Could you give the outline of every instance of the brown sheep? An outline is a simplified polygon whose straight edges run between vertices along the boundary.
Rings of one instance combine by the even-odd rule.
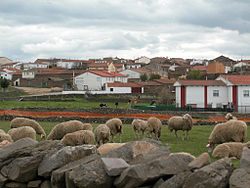
[[[111,141],[112,143],[114,139],[117,133],[118,134],[119,132],[120,141],[121,143],[122,137],[122,125],[123,125],[121,120],[118,118],[111,118],[113,119],[109,119],[108,122],[107,120],[105,124],[109,127],[112,138]]]
[[[132,125],[134,132],[135,138],[139,138],[139,135],[140,131],[142,132],[143,138],[144,136],[144,132],[146,131],[147,127],[147,121],[146,121],[139,119],[135,119],[132,121]]]
[[[76,146],[85,144],[89,144],[93,145],[95,140],[94,137],[94,135],[92,131],[88,130],[80,130],[75,132],[69,133],[67,133],[62,139],[62,143],[67,146]]]
[[[160,120],[158,118],[154,117],[150,117],[147,121],[147,131],[150,135],[152,138],[152,133],[154,133],[157,140],[159,140],[160,136],[161,136],[161,132],[162,124]]]
[[[94,132],[95,138],[97,145],[98,148],[101,144],[104,144],[108,142],[109,142],[110,138],[110,131],[109,127],[105,124],[100,124],[95,130]]]
[[[32,140],[36,140],[36,132],[32,127],[28,126],[21,126],[23,127],[13,128],[8,131],[8,133],[11,137],[14,142],[22,138],[28,137],[34,139]]]

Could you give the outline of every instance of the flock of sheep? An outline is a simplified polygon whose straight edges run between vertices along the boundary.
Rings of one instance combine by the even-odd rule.
[[[73,146],[85,144],[93,144],[96,142],[97,147],[109,142],[113,142],[116,135],[119,134],[121,143],[122,138],[122,134],[123,122],[118,118],[109,119],[105,124],[99,124],[93,133],[93,126],[89,123],[83,123],[77,120],[72,120],[60,123],[54,127],[46,138],[46,134],[44,130],[37,121],[26,118],[15,118],[10,123],[10,130],[6,133],[0,129],[0,142],[5,141],[11,143],[25,137],[29,137],[36,140],[36,134],[40,135],[42,140],[46,139],[49,140],[62,140],[62,143],[67,146]],[[229,113],[224,117],[228,120],[224,123],[220,123],[215,126],[209,137],[207,146],[210,152],[213,150],[212,156],[217,158],[232,157],[240,158],[243,147],[250,147],[250,142],[243,143],[247,137],[247,126],[244,121],[236,120],[238,119]],[[161,135],[162,123],[157,117],[151,117],[147,120],[135,119],[132,122],[135,138],[139,139],[139,133],[142,132],[142,135],[148,134],[151,138],[153,135],[158,141]],[[168,121],[168,127],[171,136],[173,129],[175,132],[176,138],[178,138],[177,131],[182,129],[182,140],[188,139],[188,132],[193,128],[193,122],[192,117],[188,114],[181,116],[173,116]],[[215,144],[219,144],[214,148]]]

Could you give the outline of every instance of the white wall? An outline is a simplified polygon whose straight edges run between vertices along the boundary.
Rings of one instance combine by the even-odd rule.
[[[85,72],[87,73],[84,73],[78,76],[76,76],[74,80],[75,80],[75,85],[77,86],[78,90],[84,90],[84,85],[87,85],[88,86],[88,90],[101,90],[103,85],[102,81],[102,77],[99,76],[95,74],[89,72]]]
[[[131,87],[107,87],[106,90],[107,92],[114,93],[132,93],[132,91]],[[110,91],[110,88],[113,88],[113,91]]]
[[[119,72],[124,75],[128,76],[128,78],[140,78],[140,76],[141,74],[135,71],[129,70],[126,70]]]
[[[226,86],[208,86],[207,89],[207,102],[208,104],[212,103],[212,108],[216,108],[217,106],[217,104],[221,103],[223,105],[227,105],[228,103],[228,93],[227,89],[228,90]],[[214,97],[213,94],[213,90],[219,90],[219,95],[218,97]]]
[[[30,71],[28,72],[22,72],[22,78],[26,78],[31,79],[35,78],[35,73]]]
[[[200,108],[204,108],[205,107],[204,100],[204,86],[187,86],[185,90],[186,94],[186,104],[194,104],[198,105],[196,107]]]
[[[250,97],[245,97],[243,96],[243,92],[244,90],[248,90],[250,94],[250,86],[238,86],[238,92],[237,90],[238,96],[238,112],[243,113],[250,113]],[[243,107],[240,107],[241,106]]]
[[[181,88],[182,87],[178,86],[176,87],[175,88],[176,102],[176,107],[181,107]]]

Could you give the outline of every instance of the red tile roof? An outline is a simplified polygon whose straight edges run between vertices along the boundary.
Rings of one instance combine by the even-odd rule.
[[[134,83],[107,83],[107,86],[110,87],[142,87]]]
[[[178,82],[182,85],[189,86],[225,86],[225,83],[223,81],[217,80],[180,80],[176,81]]]
[[[250,75],[222,75],[220,76],[226,79],[232,83],[232,84],[239,85],[250,85]]]
[[[147,81],[149,82],[134,82],[137,84],[143,86],[162,86],[162,84],[157,82],[151,81]]]
[[[89,63],[89,68],[96,67],[108,67],[108,63],[91,63],[90,65]],[[122,66],[122,64],[112,64],[117,68],[121,68]]]
[[[207,69],[207,67],[205,66],[194,66],[193,69],[194,70],[206,71]]]
[[[109,72],[104,70],[100,71],[96,70],[90,70],[85,72],[89,72],[103,77],[128,77],[124,75],[117,72]]]

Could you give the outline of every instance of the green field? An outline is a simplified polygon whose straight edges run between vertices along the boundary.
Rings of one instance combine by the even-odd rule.
[[[204,152],[207,152],[206,143],[207,145],[208,138],[214,126],[194,126],[192,130],[190,132],[190,139],[182,141],[181,138],[181,131],[178,132],[179,136],[179,139],[176,139],[174,133],[171,137],[169,134],[169,131],[165,125],[164,126],[162,130],[162,134],[160,140],[165,146],[171,146],[171,152],[187,152],[197,157],[198,156]],[[123,126],[123,133],[122,142],[126,142],[136,140],[134,136],[134,133],[131,125],[127,124]],[[51,130],[58,122],[38,122],[42,125],[47,135]],[[0,128],[6,131],[8,131],[10,127],[10,122],[8,121],[0,121]],[[248,137],[246,141],[250,141],[250,129],[248,129]],[[240,160],[234,160],[234,164],[237,166],[239,161]],[[94,124],[93,126],[94,130],[98,124]],[[213,161],[217,160],[211,157],[212,161]],[[116,141],[119,142],[119,135]],[[37,137],[38,141],[41,138]]]

